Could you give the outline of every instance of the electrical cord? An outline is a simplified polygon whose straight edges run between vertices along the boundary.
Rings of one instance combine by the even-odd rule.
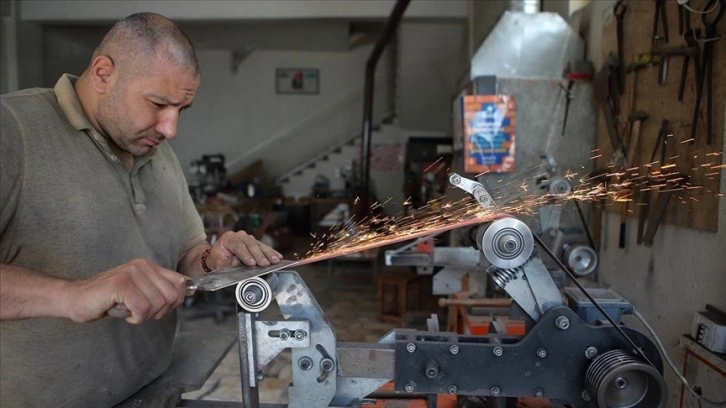
[[[686,378],[681,374],[668,354],[658,335],[641,314],[633,307],[633,314],[650,334],[653,338],[658,348],[672,370],[692,396],[699,400],[699,407],[701,400],[715,406],[726,406],[726,401],[714,401],[697,393],[689,384]]]
[[[694,9],[687,5],[688,1],[688,0],[684,1],[680,0],[677,0],[678,4],[680,5],[690,12],[696,14],[708,14],[715,10],[716,8],[722,0],[717,0],[710,9],[706,10],[698,10]]]

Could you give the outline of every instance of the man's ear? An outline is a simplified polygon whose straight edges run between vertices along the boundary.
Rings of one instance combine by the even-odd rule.
[[[90,77],[93,88],[99,93],[106,93],[114,81],[117,71],[113,60],[109,56],[103,55],[99,55],[94,57],[91,63],[90,70]]]

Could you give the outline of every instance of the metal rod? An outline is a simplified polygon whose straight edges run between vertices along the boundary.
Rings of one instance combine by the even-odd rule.
[[[367,216],[370,210],[369,200],[370,176],[370,158],[372,122],[375,75],[376,66],[386,46],[396,31],[410,0],[397,0],[381,35],[375,45],[366,63],[364,89],[363,114],[361,157],[361,181],[360,204],[356,214],[362,219]]]
[[[492,307],[510,307],[512,303],[512,299],[480,298],[448,299],[450,298],[439,298],[438,303],[439,307],[456,306],[469,306]]]

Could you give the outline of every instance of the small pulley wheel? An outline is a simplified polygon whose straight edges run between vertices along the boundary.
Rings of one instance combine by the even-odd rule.
[[[245,280],[238,283],[235,291],[236,299],[241,308],[247,312],[252,313],[256,313],[260,312],[268,307],[272,300],[272,291],[270,285],[263,279],[259,277],[254,277]]]
[[[587,276],[595,272],[599,263],[599,257],[593,248],[587,245],[580,244],[567,245],[563,254],[563,261],[576,276],[581,277]]]
[[[534,239],[530,230],[524,222],[514,218],[502,218],[490,224],[483,233],[479,232],[477,240],[480,249],[489,262],[497,268],[506,269],[516,268],[524,264],[530,257],[534,248]]]
[[[596,357],[590,365],[586,373],[586,388],[592,399],[596,402],[598,407],[605,408],[664,408],[667,394],[666,386],[662,376],[656,369],[633,355],[621,350],[611,350]]]

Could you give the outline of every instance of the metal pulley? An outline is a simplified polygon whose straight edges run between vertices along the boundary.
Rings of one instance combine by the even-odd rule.
[[[644,362],[634,355],[621,350],[611,350],[594,358],[586,373],[586,388],[590,397],[598,407],[617,408],[661,408],[665,406],[667,392],[665,383],[660,373],[652,366]]]
[[[241,308],[247,312],[252,313],[258,313],[266,309],[270,304],[273,298],[272,289],[266,280],[260,277],[254,277],[242,281],[237,284],[235,291],[236,300]]]
[[[593,248],[584,244],[570,244],[564,246],[564,250],[562,256],[562,260],[577,277],[584,277],[590,275],[597,269],[599,262],[599,257]]]
[[[524,264],[531,257],[534,247],[534,240],[531,231],[526,224],[519,220],[514,218],[502,218],[492,223],[486,228],[480,228],[477,234],[477,245],[489,262],[494,266],[501,269],[511,269],[516,268]]]

